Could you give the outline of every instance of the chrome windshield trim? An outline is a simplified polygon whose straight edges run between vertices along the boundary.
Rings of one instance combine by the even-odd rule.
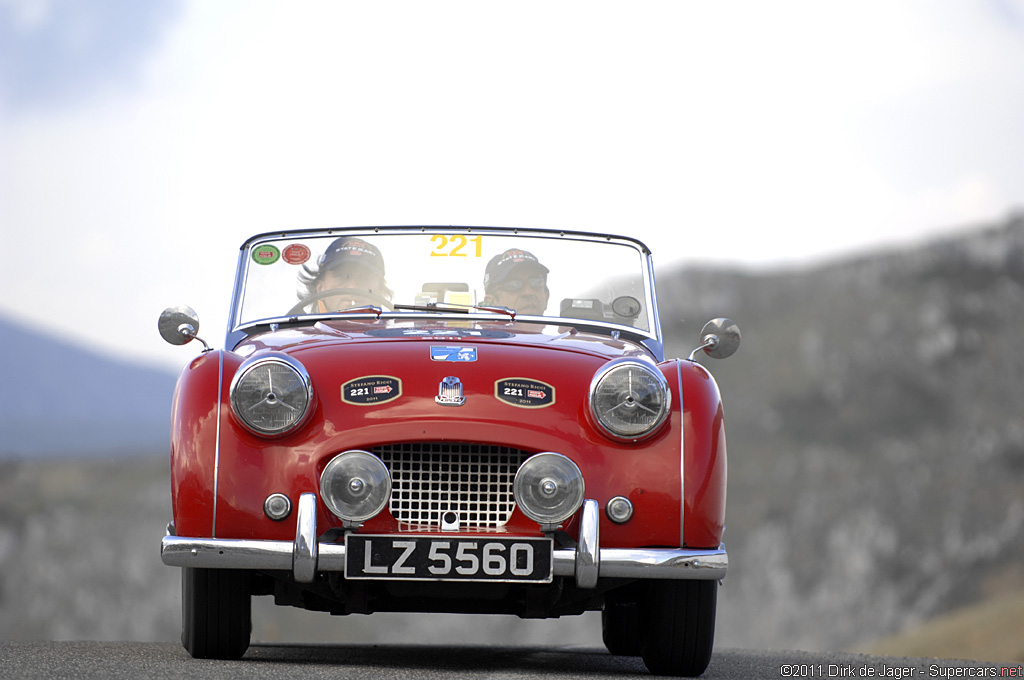
[[[231,351],[249,335],[269,331],[271,326],[281,326],[286,324],[309,325],[322,321],[377,320],[386,321],[457,321],[461,322],[472,321],[493,324],[527,323],[563,327],[571,327],[579,331],[588,331],[608,335],[635,342],[646,348],[658,364],[664,361],[664,346],[654,335],[636,328],[599,322],[546,316],[517,316],[514,321],[502,315],[492,314],[449,314],[414,312],[384,312],[379,318],[373,313],[345,314],[325,314],[273,317],[244,323],[228,333],[225,347]]]
[[[235,330],[244,331],[272,325],[297,324],[310,324],[323,321],[374,320],[402,320],[454,321],[463,322],[469,320],[495,324],[532,323],[562,327],[571,326],[578,329],[595,329],[609,333],[613,332],[642,339],[656,339],[656,336],[646,331],[629,326],[590,320],[583,320],[566,317],[517,315],[514,321],[505,315],[494,313],[448,313],[415,311],[417,312],[384,312],[380,314],[363,312],[355,313],[324,313],[301,315],[289,315],[265,318],[246,322],[237,326]]]
[[[484,234],[497,236],[547,238],[628,244],[648,256],[651,252],[645,243],[633,237],[609,233],[537,228],[516,228],[484,226],[408,225],[396,225],[392,226],[358,226],[334,228],[301,229],[258,233],[246,240],[241,247],[243,254],[251,246],[264,241],[286,238],[302,238],[324,236],[392,234],[407,234],[411,235],[428,233],[447,234]]]

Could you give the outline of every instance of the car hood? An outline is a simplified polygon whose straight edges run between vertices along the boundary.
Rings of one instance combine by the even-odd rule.
[[[626,356],[653,358],[643,345],[625,338],[616,338],[611,335],[581,331],[574,328],[528,322],[484,323],[430,319],[396,321],[391,319],[371,322],[337,320],[321,321],[309,326],[285,328],[253,335],[240,342],[234,349],[235,353],[245,357],[263,351],[278,351],[288,353],[348,345],[371,343],[415,342],[474,344],[499,344],[511,346],[525,346],[586,354],[609,359]]]

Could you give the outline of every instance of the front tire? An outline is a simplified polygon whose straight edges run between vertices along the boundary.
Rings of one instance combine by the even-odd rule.
[[[700,676],[709,664],[713,648],[718,582],[701,580],[651,581],[640,611],[640,618],[644,631],[641,655],[648,670],[656,675]]]
[[[635,600],[631,601],[624,601],[608,597],[602,609],[602,639],[609,652],[614,655],[631,656],[637,656],[641,654],[642,639],[639,627],[638,605]]]
[[[214,659],[239,659],[249,647],[251,633],[251,599],[248,574],[243,571],[215,569],[182,568],[182,644],[192,657]]]

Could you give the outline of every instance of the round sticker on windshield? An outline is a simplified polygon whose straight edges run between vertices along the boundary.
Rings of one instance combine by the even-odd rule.
[[[311,250],[305,245],[296,243],[288,246],[283,250],[282,257],[285,262],[289,264],[298,265],[305,263],[311,258]]]
[[[275,264],[281,257],[281,252],[276,246],[270,245],[262,245],[253,249],[252,254],[252,259],[257,263],[263,265]]]

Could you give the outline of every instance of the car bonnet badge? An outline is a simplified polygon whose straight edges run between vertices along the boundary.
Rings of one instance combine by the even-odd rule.
[[[435,398],[436,403],[447,406],[462,406],[465,402],[465,398],[463,395],[463,387],[461,382],[457,376],[447,376],[440,382],[438,395]]]

